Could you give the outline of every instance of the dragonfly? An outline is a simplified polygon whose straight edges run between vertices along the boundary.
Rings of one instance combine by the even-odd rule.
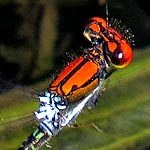
[[[122,25],[120,21],[113,19],[109,22],[106,16],[106,20],[102,18],[98,17],[92,17],[86,21],[83,33],[84,37],[91,43],[91,47],[89,48],[82,49],[82,54],[73,58],[62,70],[50,84],[46,91],[38,94],[38,100],[39,104],[38,108],[34,112],[35,117],[38,122],[36,129],[31,133],[18,149],[19,150],[37,150],[49,141],[61,131],[65,127],[73,124],[79,115],[85,107],[89,108],[93,108],[99,100],[102,94],[103,90],[102,88],[104,80],[106,79],[117,69],[123,68],[129,65],[132,59],[133,54],[131,45],[132,46],[134,42],[133,37],[134,37],[129,29]]]

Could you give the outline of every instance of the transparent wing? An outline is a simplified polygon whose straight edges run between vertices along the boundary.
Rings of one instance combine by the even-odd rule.
[[[26,138],[25,132],[26,133],[30,133],[36,125],[36,121],[34,116],[33,113],[34,110],[37,110],[39,104],[38,100],[38,96],[39,92],[36,90],[31,88],[25,87],[19,85],[15,86],[9,82],[8,82],[4,80],[0,86],[0,132],[1,138],[0,142],[1,148],[5,150],[12,149],[17,149],[17,148],[20,144],[24,138]],[[16,143],[16,145],[11,145],[11,143]]]

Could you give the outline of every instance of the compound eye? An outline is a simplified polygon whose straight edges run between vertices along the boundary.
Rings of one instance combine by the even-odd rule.
[[[120,44],[119,45],[114,51],[112,54],[111,58],[111,62],[114,67],[119,68],[123,68],[125,67],[131,62],[133,54],[132,56],[132,50],[130,46],[125,42]]]

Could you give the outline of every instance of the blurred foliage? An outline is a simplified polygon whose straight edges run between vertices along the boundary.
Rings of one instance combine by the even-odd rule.
[[[140,51],[136,51],[134,55],[134,60],[127,68],[119,70],[112,75],[105,84],[106,90],[97,106],[89,111],[85,109],[81,114],[77,120],[77,123],[83,125],[81,128],[65,128],[55,137],[51,139],[50,144],[54,150],[123,150],[149,150],[150,148],[150,106],[150,92],[150,68],[149,70],[150,62],[150,52],[149,48]],[[1,149],[6,150],[16,150],[35,128],[36,126],[36,122],[32,115],[32,111],[36,110],[38,106],[38,103],[34,101],[34,99],[28,95],[26,96],[31,89],[30,88],[36,89],[40,91],[48,86],[49,82],[47,81],[42,81],[32,85],[32,87],[26,89],[22,88],[24,97],[21,94],[20,87],[17,88],[9,92],[0,95],[0,109],[1,107],[0,116],[0,145]],[[92,123],[95,123],[96,125],[101,131],[99,132],[91,126],[88,126]],[[40,149],[44,150],[48,150],[49,148],[45,146]]]

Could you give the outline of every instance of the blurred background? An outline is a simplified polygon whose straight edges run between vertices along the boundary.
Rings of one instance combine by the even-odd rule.
[[[105,0],[29,0],[0,0],[0,94],[0,121],[0,147],[4,150],[15,150],[32,131],[35,126],[35,122],[28,124],[30,114],[37,109],[38,103],[28,100],[29,98],[25,96],[22,98],[19,94],[18,87],[24,86],[36,89],[40,91],[47,88],[51,80],[50,75],[59,69],[64,58],[65,51],[74,51],[91,46],[82,34],[84,26],[84,22],[91,17],[96,16],[106,18],[105,5]],[[91,127],[86,127],[75,129],[65,128],[57,137],[51,140],[52,149],[71,150],[120,150],[150,150],[150,93],[149,95],[150,87],[150,13],[149,11],[150,5],[148,0],[108,0],[109,18],[115,18],[122,21],[123,24],[130,28],[135,36],[134,58],[132,63],[125,69],[117,71],[110,79],[106,90],[97,107],[92,110],[85,110],[79,118],[79,123],[94,122],[103,131],[100,133]],[[48,149],[46,146],[42,149]]]

